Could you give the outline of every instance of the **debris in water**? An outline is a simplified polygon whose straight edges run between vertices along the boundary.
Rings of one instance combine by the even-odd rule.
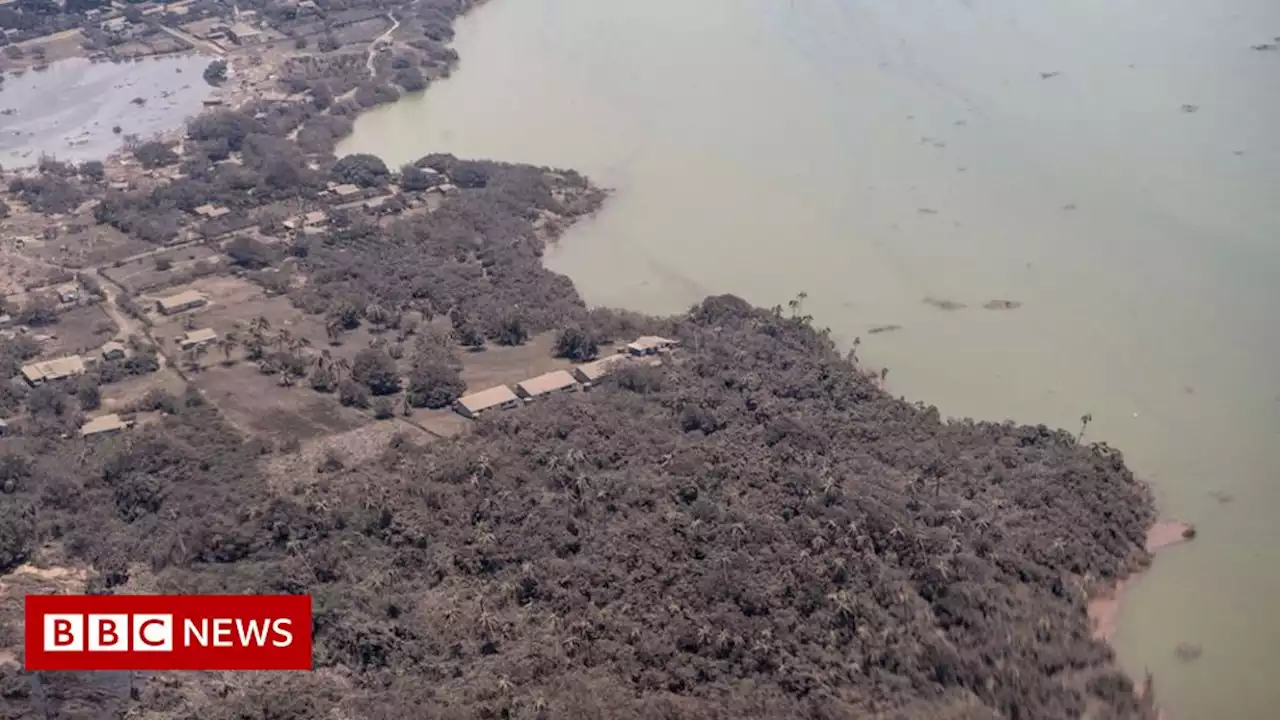
[[[963,309],[967,307],[965,304],[950,300],[928,297],[922,302],[939,309],[949,311],[953,311]]]
[[[1050,72],[1040,72],[1041,79],[1050,79],[1057,76],[1061,74],[1060,71],[1054,71]]]
[[[938,213],[936,209],[921,207],[923,208],[918,208],[918,212],[922,214],[933,215]]]
[[[868,334],[877,334],[896,331],[902,329],[902,325],[892,324],[888,324],[874,327],[868,330]]]
[[[1219,490],[1209,492],[1209,495],[1220,503],[1229,503],[1234,499],[1232,494]]]
[[[1187,662],[1198,659],[1202,653],[1201,647],[1197,644],[1183,642],[1178,644],[1175,650],[1175,654],[1178,659]]]
[[[1188,114],[1197,112],[1200,108],[1200,106],[1192,104],[1183,104],[1181,107],[1181,111]]]
[[[1234,149],[1233,154],[1237,156],[1244,156],[1246,151],[1242,150],[1235,150]]]
[[[1019,301],[1003,300],[992,300],[983,305],[983,307],[988,310],[1010,310],[1020,308],[1023,303]]]
[[[1256,44],[1251,46],[1251,49],[1258,51],[1275,51],[1280,48],[1280,46],[1276,43],[1264,43],[1262,44]],[[1280,41],[1280,38],[1276,39]]]
[[[1077,209],[1077,207],[1073,202],[1068,204],[1064,205],[1062,209],[1068,211],[1073,211]]]

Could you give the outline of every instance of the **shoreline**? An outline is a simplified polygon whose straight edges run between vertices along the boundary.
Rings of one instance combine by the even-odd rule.
[[[1147,565],[1123,578],[1090,599],[1087,605],[1087,612],[1094,638],[1105,643],[1116,651],[1115,638],[1124,608],[1126,591],[1144,577],[1159,554],[1172,547],[1188,542],[1194,538],[1194,528],[1191,524],[1175,520],[1158,520],[1147,530],[1145,550],[1149,557]],[[1167,709],[1155,706],[1157,720],[1173,720]],[[1150,675],[1147,682],[1135,687],[1140,697],[1146,693],[1150,684]]]

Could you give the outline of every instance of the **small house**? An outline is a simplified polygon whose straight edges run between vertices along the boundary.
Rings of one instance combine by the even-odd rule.
[[[201,293],[194,291],[186,291],[174,295],[158,299],[157,304],[158,311],[166,315],[170,315],[207,305],[207,299]]]
[[[576,366],[572,370],[574,377],[585,386],[597,383],[603,378],[611,374],[630,362],[630,358],[623,355],[614,355],[591,362]]]
[[[8,434],[9,427],[7,422],[0,418],[0,437]]]
[[[208,219],[215,219],[221,217],[230,213],[230,209],[224,206],[210,204],[206,204],[195,208],[195,213]]]
[[[101,354],[104,360],[112,360],[121,359],[126,356],[126,351],[125,346],[121,343],[114,340],[103,345],[101,349]]]
[[[520,404],[520,398],[508,387],[504,385],[495,387],[460,397],[453,405],[455,411],[467,418],[476,419],[486,412],[495,409],[510,409],[516,407]]]
[[[216,341],[218,337],[216,332],[208,327],[187,332],[177,339],[178,345],[182,350],[186,350],[204,345]]]
[[[329,219],[326,213],[322,211],[313,211],[305,214],[302,219],[304,226],[318,226],[324,224]]]
[[[119,415],[114,413],[93,418],[85,423],[80,430],[83,437],[97,436],[114,433],[128,428],[131,423],[122,419]]]
[[[262,41],[263,37],[262,32],[256,28],[246,23],[241,23],[232,24],[226,31],[228,38],[238,45],[252,45],[257,44]]]
[[[643,356],[652,355],[667,351],[678,344],[678,341],[658,336],[643,336],[626,346],[627,352],[634,356]]]
[[[0,328],[7,328],[13,325],[14,323],[12,316],[8,314],[0,314]]]
[[[60,302],[65,303],[72,303],[80,300],[80,290],[77,284],[70,283],[56,287],[55,292]]]
[[[576,391],[579,386],[573,375],[563,370],[556,370],[524,381],[516,385],[516,394],[526,400],[530,400],[556,393],[564,393]]]
[[[330,191],[337,197],[341,199],[349,199],[361,194],[363,190],[358,186],[350,183],[337,185]]]
[[[83,360],[78,356],[69,356],[56,359],[28,364],[21,368],[21,373],[26,381],[33,386],[39,385],[43,383],[80,375],[85,372],[85,366]]]

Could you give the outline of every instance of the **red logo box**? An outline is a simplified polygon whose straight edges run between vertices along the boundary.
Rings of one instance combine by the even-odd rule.
[[[227,595],[193,596],[131,595],[73,596],[28,595],[25,599],[25,667],[29,671],[80,670],[312,670],[312,609],[310,596],[245,596]]]

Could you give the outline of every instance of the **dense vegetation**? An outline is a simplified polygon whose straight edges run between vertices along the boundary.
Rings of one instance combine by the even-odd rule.
[[[260,444],[243,442],[194,396],[164,424],[85,446],[25,438],[0,440],[0,472],[8,482],[0,533],[10,566],[41,542],[55,540],[98,570],[92,584],[101,591],[306,592],[315,596],[317,661],[325,673],[238,679],[212,697],[193,689],[213,679],[177,678],[145,684],[138,705],[164,716],[310,718],[340,714],[363,717],[869,717],[912,716],[1043,718],[1139,716],[1130,681],[1112,667],[1109,648],[1092,639],[1084,610],[1087,585],[1112,581],[1143,559],[1142,539],[1152,516],[1146,490],[1106,446],[1083,446],[1063,430],[940,420],[937,411],[889,398],[802,319],[753,309],[734,297],[707,299],[673,328],[695,351],[673,366],[630,371],[588,395],[560,398],[488,421],[471,437],[419,447],[397,440],[374,462],[349,466],[338,458],[282,487],[259,477]],[[11,709],[35,702],[35,685],[10,679],[6,697]],[[102,687],[72,686],[64,692],[105,694]]]

